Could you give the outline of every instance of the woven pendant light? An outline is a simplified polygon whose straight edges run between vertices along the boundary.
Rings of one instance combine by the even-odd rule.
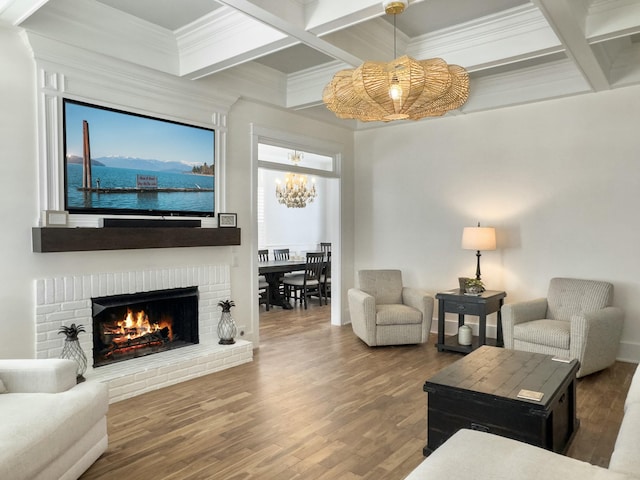
[[[366,121],[387,121],[407,119],[417,120],[428,116],[440,116],[447,112],[458,108],[466,102],[469,94],[469,76],[465,69],[456,65],[449,65],[442,59],[417,60],[405,55],[387,63],[369,61],[356,68],[338,71],[323,92],[323,100],[327,107],[340,118]],[[386,13],[396,15],[404,10],[406,2],[385,2]],[[394,18],[394,54],[395,52],[395,16]]]

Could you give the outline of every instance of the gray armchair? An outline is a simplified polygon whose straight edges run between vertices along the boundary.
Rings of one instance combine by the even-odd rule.
[[[431,327],[434,303],[434,298],[425,291],[403,286],[401,270],[362,270],[358,272],[360,288],[353,288],[348,290],[348,298],[352,327],[355,334],[369,346],[412,344],[423,343],[427,341]]]
[[[622,309],[611,306],[613,294],[613,285],[607,282],[566,278],[552,278],[550,283],[547,297],[525,302],[504,305],[501,309],[505,348],[547,354],[569,359],[578,359],[581,365],[576,376],[580,377],[606,368],[614,363],[617,355],[623,324],[624,315]]]

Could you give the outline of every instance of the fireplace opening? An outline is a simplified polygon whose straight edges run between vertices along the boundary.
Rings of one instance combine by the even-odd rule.
[[[92,298],[93,330],[93,366],[97,367],[199,343],[198,326],[198,287],[183,288]]]

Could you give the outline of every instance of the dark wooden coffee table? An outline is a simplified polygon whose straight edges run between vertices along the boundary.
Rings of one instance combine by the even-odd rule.
[[[576,415],[576,373],[579,366],[576,359],[568,363],[553,360],[551,356],[487,346],[482,346],[465,357],[448,366],[426,381],[423,390],[428,393],[427,434],[427,444],[422,452],[426,457],[458,430],[464,428],[485,431],[531,444],[556,452],[564,453],[579,425]],[[522,389],[543,393],[542,399],[538,401],[519,398],[518,394]]]

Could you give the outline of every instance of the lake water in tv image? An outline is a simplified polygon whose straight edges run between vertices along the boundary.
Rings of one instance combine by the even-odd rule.
[[[144,210],[148,211],[157,210],[169,212],[200,212],[204,214],[212,214],[214,206],[214,177],[210,175],[198,175],[187,173],[161,172],[97,166],[92,167],[93,188],[96,189],[98,180],[100,189],[136,189],[137,175],[145,175],[157,177],[157,189],[169,188],[174,189],[193,189],[193,191],[159,192],[106,193],[98,191],[84,192],[79,189],[82,185],[82,165],[68,163],[67,167],[67,209],[91,209]],[[210,191],[197,191],[201,189],[207,189]]]

